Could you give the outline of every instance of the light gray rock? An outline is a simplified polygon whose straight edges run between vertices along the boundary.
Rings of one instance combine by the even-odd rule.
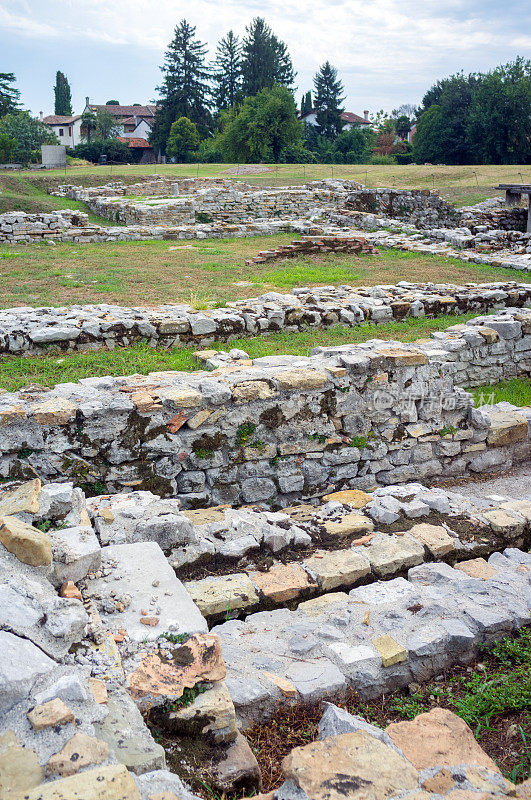
[[[0,631],[0,651],[3,655],[0,659],[0,712],[4,713],[29,696],[33,686],[38,677],[52,671],[56,663],[28,640],[17,636],[7,631]]]
[[[155,640],[164,632],[182,633],[207,632],[207,624],[166,559],[159,545],[154,542],[141,542],[132,544],[114,545],[102,549],[102,569],[106,577],[87,579],[85,596],[93,598],[99,607],[102,620],[110,630],[125,629],[130,639],[136,642]],[[157,622],[153,625],[141,623],[143,617]],[[118,612],[116,603],[124,603],[125,611]]]
[[[172,793],[180,800],[201,800],[190,791],[177,775],[167,770],[156,770],[133,776],[136,784],[140,792],[142,800],[147,800],[154,795],[167,793],[170,798]]]
[[[333,694],[340,691],[346,687],[346,682],[344,676],[337,666],[327,659],[322,658],[308,663],[296,661],[286,670],[286,676],[295,686],[303,699],[309,701],[327,694]]]
[[[317,738],[320,740],[329,737],[353,732],[362,731],[390,746],[397,749],[393,743],[391,737],[383,730],[365,721],[362,717],[350,714],[345,709],[341,709],[331,703],[325,702],[325,710],[318,725],[318,734]]]
[[[138,775],[156,770],[163,770],[166,765],[164,748],[154,740],[142,717],[140,712],[134,702],[125,690],[120,689],[109,694],[107,705],[108,713],[103,723],[95,725],[97,736],[107,742],[119,763],[123,764],[132,772]]]
[[[91,526],[77,526],[55,530],[50,530],[49,534],[52,544],[53,563],[52,580],[57,586],[69,580],[77,583],[89,573],[97,570],[101,562],[100,546],[96,536]]]

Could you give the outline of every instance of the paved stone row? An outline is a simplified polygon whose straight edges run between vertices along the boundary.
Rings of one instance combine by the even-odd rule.
[[[145,376],[95,377],[45,390],[35,387],[0,395],[0,475],[4,478],[39,475],[46,480],[68,480],[69,475],[86,484],[105,482],[110,491],[149,489],[162,496],[178,496],[186,507],[270,501],[286,506],[296,499],[320,496],[334,490],[400,483],[420,478],[504,469],[530,456],[527,416],[517,409],[474,409],[473,396],[458,388],[528,374],[531,369],[530,312],[517,309],[500,315],[476,318],[461,326],[454,326],[414,345],[374,340],[358,345],[317,348],[311,357],[267,357],[194,373],[162,372]]]
[[[336,236],[318,238],[306,237],[300,240],[292,241],[290,245],[285,245],[273,250],[260,251],[257,256],[245,261],[246,266],[258,263],[262,263],[295,257],[299,255],[311,255],[319,253],[342,252],[358,254],[377,254],[377,250],[364,239],[360,237],[341,237]]]
[[[289,294],[270,292],[255,298],[228,303],[226,307],[200,312],[185,304],[167,304],[153,308],[127,307],[105,304],[64,307],[18,307],[0,310],[0,354],[40,353],[45,349],[86,351],[101,347],[125,346],[144,340],[153,345],[168,347],[183,345],[205,346],[214,341],[282,330],[289,331],[338,325],[354,327],[364,322],[381,323],[412,317],[437,316],[444,314],[480,313],[514,307],[527,307],[531,305],[531,284],[508,281],[465,285],[400,283],[395,286],[381,285],[368,287],[332,286],[293,289]],[[352,241],[347,237],[336,241]]]

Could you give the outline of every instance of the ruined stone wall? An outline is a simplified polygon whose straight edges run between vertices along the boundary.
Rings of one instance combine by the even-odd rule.
[[[531,285],[510,282],[460,286],[449,284],[410,284],[404,282],[397,286],[297,288],[285,295],[274,292],[228,304],[225,308],[197,311],[186,305],[170,304],[148,309],[122,307],[108,304],[77,306],[69,308],[13,308],[0,311],[0,354],[42,353],[43,348],[66,351],[86,351],[101,347],[127,346],[143,340],[155,345],[167,348],[182,345],[204,347],[215,341],[227,341],[239,337],[283,330],[293,332],[311,327],[325,328],[339,324],[354,327],[364,322],[381,323],[412,317],[437,316],[470,312],[483,313],[510,307],[524,308],[531,305]]]
[[[84,229],[89,227],[88,215],[84,213],[66,209],[59,212],[44,213],[8,212],[0,215],[0,242],[14,243],[27,242],[35,240],[52,239],[60,239],[66,232],[71,233],[73,229]]]
[[[0,396],[1,441],[1,477],[40,475],[45,480],[74,479],[83,485],[105,485],[111,491],[147,487],[162,495],[177,495],[187,507],[221,503],[284,502],[320,495],[332,489],[398,483],[430,477],[505,468],[530,455],[527,417],[495,411],[490,416],[474,409],[472,397],[458,387],[531,372],[531,314],[516,312],[496,317],[478,318],[464,327],[433,335],[431,340],[414,345],[386,342],[316,349],[311,357],[268,357],[198,373],[161,372],[143,376],[88,378],[76,384],[61,384],[49,391],[24,391]]]
[[[419,228],[452,227],[459,223],[459,214],[452,205],[440,198],[437,192],[426,189],[402,190],[385,188],[371,189],[363,188],[350,193],[346,205],[347,210],[378,214],[391,218],[397,218],[411,223]]]

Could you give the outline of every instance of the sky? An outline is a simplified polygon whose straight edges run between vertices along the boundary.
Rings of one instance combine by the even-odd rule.
[[[458,71],[485,71],[521,55],[529,57],[531,50],[531,3],[527,0],[513,0],[509,3],[498,0],[214,0],[41,0],[0,0],[0,72],[15,72],[23,104],[33,112],[53,113],[53,86],[58,68],[67,75],[72,89],[74,113],[82,113],[87,95],[95,104],[114,99],[125,105],[154,100],[165,49],[172,36],[174,26],[184,17],[197,28],[197,36],[208,45],[213,57],[218,39],[231,29],[240,37],[253,16],[263,16],[274,31],[287,44],[297,75],[297,102],[302,93],[312,88],[312,79],[319,65],[328,59],[337,69],[345,89],[344,109],[360,114],[384,109],[390,111],[404,103],[418,104],[426,90],[438,79]]]

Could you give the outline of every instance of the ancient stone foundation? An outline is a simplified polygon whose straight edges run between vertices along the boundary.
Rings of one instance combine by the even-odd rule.
[[[319,495],[336,488],[399,483],[414,479],[479,472],[515,463],[529,456],[528,422],[521,413],[474,409],[472,396],[460,388],[531,373],[531,324],[528,310],[515,310],[502,315],[477,318],[411,345],[373,340],[363,344],[315,348],[311,357],[267,357],[249,361],[240,354],[210,372],[161,372],[143,376],[87,378],[76,384],[60,384],[50,391],[30,390],[0,395],[2,478],[38,475],[50,481],[74,476],[80,483],[105,485],[115,491],[128,487],[154,489],[159,495],[178,496],[188,508],[218,503],[267,501],[274,504]]]

